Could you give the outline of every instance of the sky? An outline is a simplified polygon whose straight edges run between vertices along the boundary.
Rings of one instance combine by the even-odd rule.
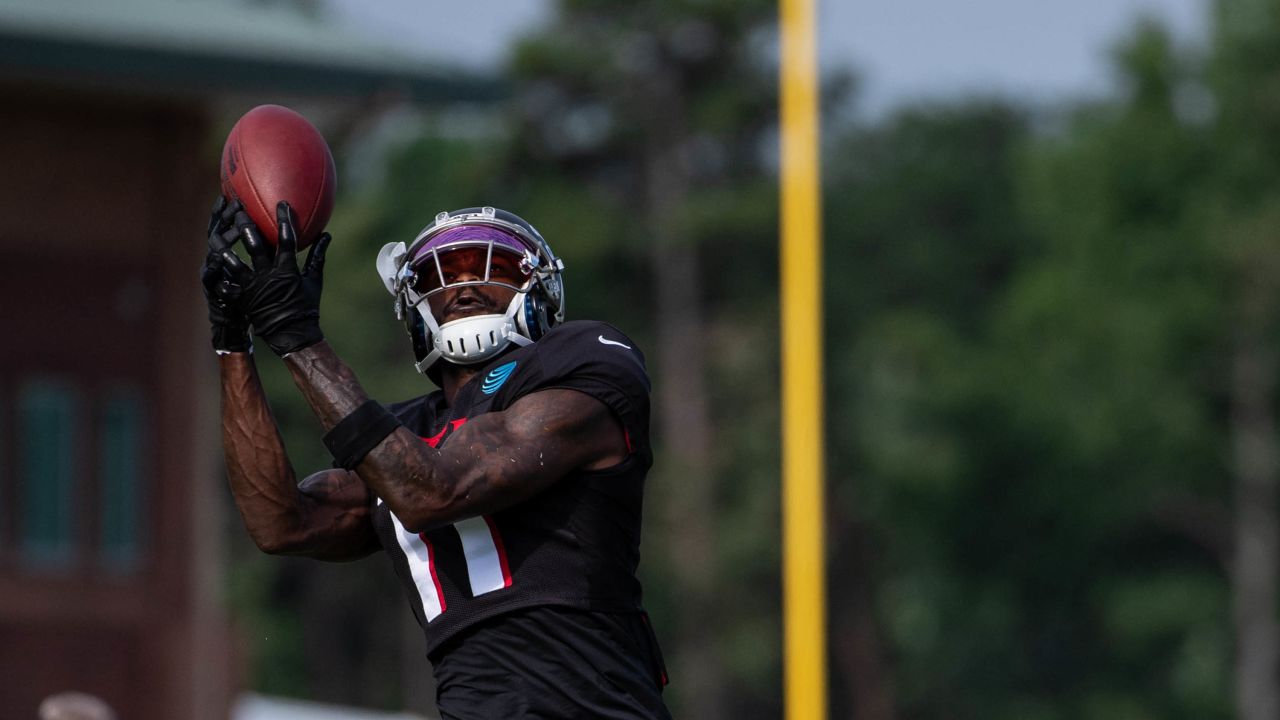
[[[818,0],[822,70],[853,69],[861,79],[857,106],[875,115],[902,103],[923,99],[954,97],[975,92],[1013,95],[1040,103],[1105,93],[1110,78],[1107,51],[1144,15],[1160,19],[1181,39],[1193,44],[1203,38],[1208,0],[892,0],[880,2]],[[511,39],[548,21],[553,4],[548,0],[473,0],[464,4],[426,0],[327,0],[341,21],[413,52],[476,68],[495,68],[505,57]]]

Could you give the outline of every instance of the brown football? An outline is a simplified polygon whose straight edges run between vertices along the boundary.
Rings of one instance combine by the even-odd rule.
[[[276,205],[281,199],[289,202],[297,217],[296,228],[299,248],[310,245],[324,229],[332,213],[336,187],[336,172],[333,158],[325,139],[312,124],[294,110],[278,105],[262,105],[252,109],[238,120],[228,135],[222,154],[220,173],[223,194],[229,199],[239,199],[265,238],[274,245],[277,241]]]

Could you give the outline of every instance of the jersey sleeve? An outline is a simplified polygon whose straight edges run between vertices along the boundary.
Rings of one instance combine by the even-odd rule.
[[[428,395],[389,404],[384,404],[385,408],[395,416],[400,423],[415,433],[420,435],[424,434],[433,422],[434,416],[432,412],[432,396]]]
[[[575,321],[558,327],[536,342],[531,372],[521,373],[507,393],[504,405],[509,405],[521,396],[543,389],[570,389],[587,394],[608,406],[624,425],[630,449],[648,451],[649,405],[650,383],[643,354],[632,340],[611,325],[599,322]]]

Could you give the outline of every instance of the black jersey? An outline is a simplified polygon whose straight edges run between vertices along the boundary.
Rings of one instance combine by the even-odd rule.
[[[478,720],[534,718],[609,720],[671,720],[663,701],[660,654],[644,616],[636,613],[604,613],[545,606],[512,611],[475,626],[448,642],[434,663],[438,711],[446,720]]]
[[[555,327],[535,344],[510,350],[490,362],[458,392],[453,406],[446,407],[442,391],[390,406],[400,421],[434,447],[448,442],[452,432],[482,413],[504,410],[522,396],[544,389],[565,388],[587,393],[610,408],[623,425],[630,455],[619,465],[599,471],[575,471],[533,497],[501,511],[418,534],[407,532],[387,506],[377,499],[373,517],[375,529],[407,591],[414,612],[425,633],[429,655],[454,636],[483,620],[524,608],[551,606],[616,613],[641,613],[638,567],[643,481],[653,459],[649,441],[649,384],[642,355],[633,342],[612,326],[600,322],[574,321]]]

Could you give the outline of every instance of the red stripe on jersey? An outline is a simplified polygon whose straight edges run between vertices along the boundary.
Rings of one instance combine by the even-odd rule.
[[[426,546],[428,553],[428,568],[439,600],[440,612],[444,613],[446,609],[446,604],[445,595],[437,575],[433,544],[428,538],[425,532],[419,534],[420,538]]]
[[[434,436],[430,437],[421,437],[421,439],[433,448],[437,448],[444,438],[447,432],[455,431],[467,422],[467,418],[461,418],[450,422],[438,433]]]
[[[633,444],[628,431],[624,426],[624,438],[628,453],[630,454],[635,452]]]
[[[512,583],[512,579],[509,567],[507,554],[499,531],[493,519],[487,515],[482,516],[489,528],[492,539],[497,552],[504,581],[504,587],[511,587]]]

